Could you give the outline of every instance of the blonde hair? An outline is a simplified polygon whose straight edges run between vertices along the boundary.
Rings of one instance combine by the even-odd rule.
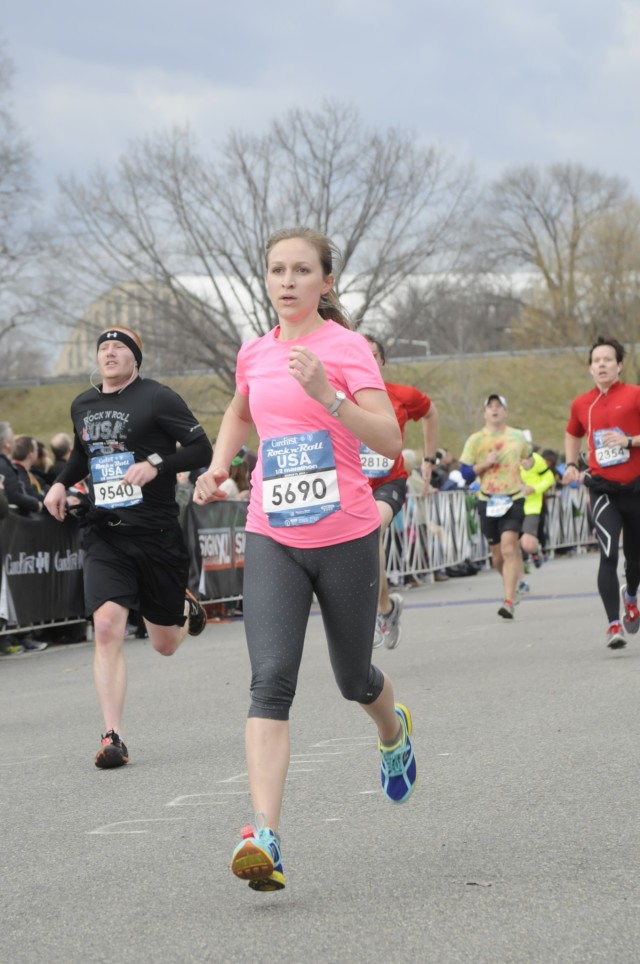
[[[324,277],[334,274],[334,265],[340,261],[340,255],[338,249],[327,237],[317,230],[305,227],[298,226],[290,228],[284,228],[272,234],[267,241],[265,262],[267,266],[270,254],[275,245],[284,240],[302,239],[317,251]],[[333,288],[328,293],[321,296],[318,307],[318,312],[322,318],[333,320],[347,329],[352,327],[346,311],[342,306]]]

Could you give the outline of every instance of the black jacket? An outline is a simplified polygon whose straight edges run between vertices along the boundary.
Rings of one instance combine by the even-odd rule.
[[[26,493],[23,485],[19,478],[18,473],[12,462],[2,453],[0,453],[0,474],[4,475],[4,487],[6,496],[8,501],[11,506],[15,506],[23,514],[27,515],[32,512],[39,512],[40,501],[35,497]]]

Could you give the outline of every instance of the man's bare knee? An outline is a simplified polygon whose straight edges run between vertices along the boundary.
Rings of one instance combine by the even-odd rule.
[[[158,626],[147,624],[149,639],[155,651],[164,656],[172,656],[177,650],[185,634],[181,627],[173,626]]]

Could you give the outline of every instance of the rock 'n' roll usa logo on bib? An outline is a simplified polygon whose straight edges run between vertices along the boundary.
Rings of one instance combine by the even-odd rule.
[[[280,527],[312,524],[340,509],[340,499],[334,451],[329,431],[324,429],[311,432],[284,436],[262,441],[263,507],[271,526]]]

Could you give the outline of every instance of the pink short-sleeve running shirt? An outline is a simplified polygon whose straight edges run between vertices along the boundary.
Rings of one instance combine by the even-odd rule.
[[[260,441],[257,463],[251,477],[252,488],[246,527],[247,531],[260,533],[286,545],[304,548],[315,548],[360,538],[375,530],[379,524],[379,514],[367,479],[362,472],[360,457],[360,441],[334,416],[330,415],[323,405],[311,398],[288,371],[290,349],[295,345],[305,345],[323,361],[329,382],[352,400],[357,392],[364,389],[386,389],[367,339],[329,319],[322,327],[298,339],[287,341],[278,341],[279,327],[258,338],[242,345],[237,358],[236,381],[238,392],[247,396],[251,413]],[[310,438],[324,437],[331,450],[339,492],[339,508],[310,524],[273,525],[263,503],[263,495],[268,499],[267,484],[263,494],[263,469],[265,460],[281,445],[284,453],[290,439],[300,437],[303,432]]]

